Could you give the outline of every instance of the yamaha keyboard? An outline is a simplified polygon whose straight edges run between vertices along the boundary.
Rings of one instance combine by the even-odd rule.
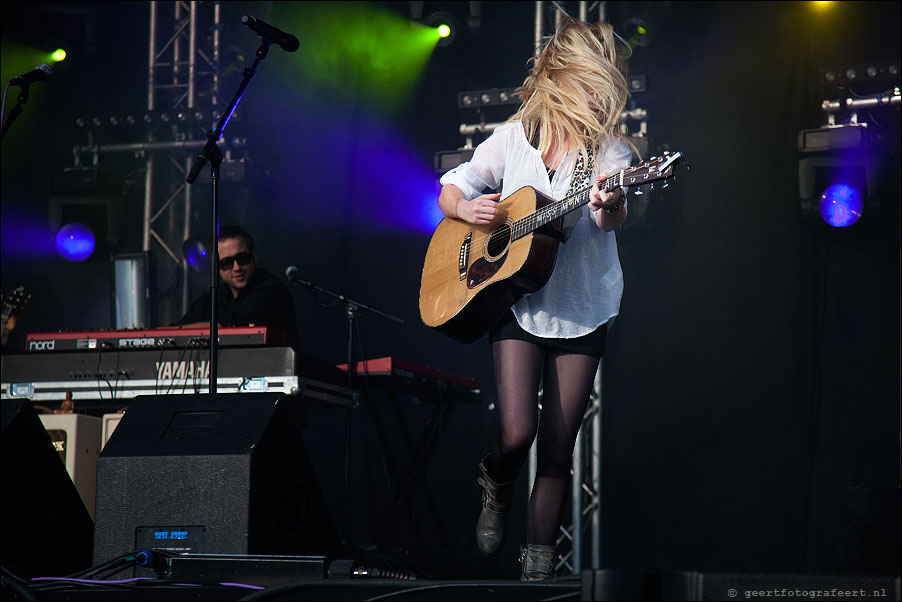
[[[210,371],[209,349],[204,347],[183,349],[161,347],[138,349],[122,348],[46,353],[5,354],[0,357],[0,399],[27,398],[37,403],[59,402],[69,397],[80,407],[99,405],[117,406],[138,395],[160,395],[208,392]],[[217,377],[217,391],[223,393],[260,392],[275,391],[312,398],[352,409],[358,406],[357,392],[307,378],[297,372],[297,354],[291,347],[223,347],[218,350]]]
[[[210,328],[187,328],[170,327],[152,329],[113,330],[36,333],[26,334],[26,350],[30,352],[69,351],[99,351],[126,349],[195,348],[209,346],[210,336]],[[270,327],[249,327],[218,327],[218,346],[289,346],[292,342],[284,332]]]

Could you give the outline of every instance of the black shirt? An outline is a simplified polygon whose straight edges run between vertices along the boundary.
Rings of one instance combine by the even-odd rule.
[[[218,289],[217,322],[222,326],[265,326],[277,328],[297,341],[298,335],[294,303],[291,293],[286,284],[273,275],[261,268],[257,268],[250,282],[234,297],[230,287],[221,281]],[[210,292],[209,290],[193,302],[186,314],[176,323],[180,325],[211,320]]]

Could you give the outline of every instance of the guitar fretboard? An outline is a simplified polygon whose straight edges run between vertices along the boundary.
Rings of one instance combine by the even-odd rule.
[[[514,222],[512,229],[512,239],[516,240],[525,236],[539,228],[588,203],[590,199],[591,187],[578,191],[569,197],[549,204],[526,217]],[[609,190],[617,186],[622,179],[623,170],[617,174],[609,177],[600,184],[600,189]]]

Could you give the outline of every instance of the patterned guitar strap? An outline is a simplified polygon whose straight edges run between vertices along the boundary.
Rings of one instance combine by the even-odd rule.
[[[584,161],[584,157],[581,153],[577,153],[577,160],[569,188],[566,194],[567,198],[579,191],[592,185],[591,180],[594,170],[594,151],[591,147],[587,147],[588,158],[588,162]],[[563,237],[561,242],[566,242],[572,233],[573,229],[580,218],[582,214],[581,208],[564,215],[562,219],[562,229]]]

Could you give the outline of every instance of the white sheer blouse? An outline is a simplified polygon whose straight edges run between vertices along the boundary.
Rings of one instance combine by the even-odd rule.
[[[539,337],[554,338],[575,338],[588,334],[618,314],[623,290],[623,276],[614,232],[605,232],[596,226],[594,212],[585,205],[578,210],[583,213],[566,243],[560,245],[557,261],[550,279],[542,289],[519,300],[512,308],[518,322],[523,329]],[[550,181],[539,151],[530,144],[520,122],[510,122],[498,127],[491,136],[478,146],[471,160],[447,172],[440,180],[442,185],[451,184],[459,188],[469,200],[481,195],[486,188],[495,189],[502,184],[501,199],[505,198],[523,186],[530,186],[555,199],[562,199],[569,189],[576,153],[572,151],[565,155]],[[598,174],[605,173],[611,175],[629,166],[631,151],[625,142],[618,140],[596,158]]]

